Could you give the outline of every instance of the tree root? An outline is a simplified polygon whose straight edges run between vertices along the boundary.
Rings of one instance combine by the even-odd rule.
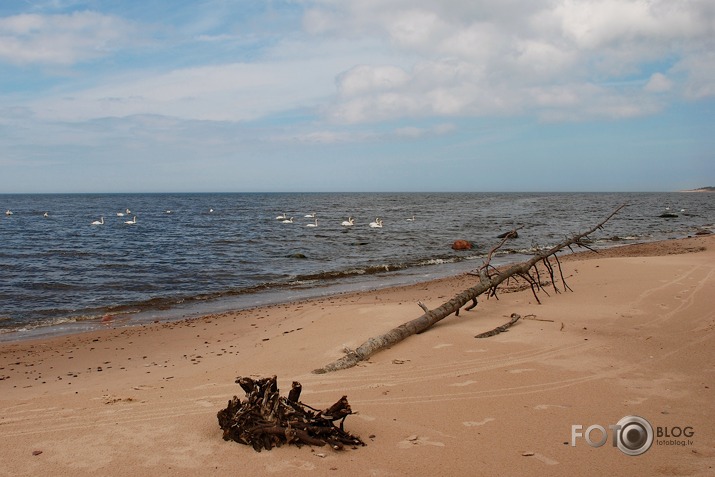
[[[284,444],[322,446],[329,445],[336,450],[342,450],[347,445],[354,447],[365,444],[360,438],[344,431],[344,422],[347,416],[353,413],[345,395],[326,410],[320,411],[298,401],[302,387],[300,383],[294,381],[288,398],[281,397],[278,390],[276,376],[256,380],[246,377],[238,377],[236,381],[246,393],[246,398],[243,402],[236,396],[229,400],[226,408],[219,411],[216,415],[225,440],[233,440],[242,444],[252,446],[258,453],[263,449],[269,450]],[[340,421],[339,427],[335,426],[335,421]]]

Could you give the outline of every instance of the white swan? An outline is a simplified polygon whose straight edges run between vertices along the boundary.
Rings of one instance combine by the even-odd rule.
[[[104,225],[104,222],[103,215],[99,221],[94,221],[90,224],[93,225]]]
[[[127,224],[132,225],[137,223],[136,220],[136,216],[134,216],[132,220],[125,221],[124,223]]]
[[[316,214],[315,212],[314,212],[310,214],[307,214],[303,217],[308,218],[315,218]]]
[[[410,218],[408,218],[405,220],[412,222],[416,221],[415,220],[415,216],[414,215]]]
[[[283,220],[288,218],[286,214],[284,212],[283,214],[276,217],[276,220]]]
[[[119,217],[121,217],[125,216],[125,213],[121,212],[117,212],[117,214],[115,214]]]
[[[9,216],[14,214],[13,213],[12,211],[8,209],[5,213],[5,215]]]
[[[316,223],[310,223],[305,226],[307,227],[318,227],[318,220],[316,217],[315,222]]]
[[[381,228],[383,227],[383,223],[381,219],[377,218],[376,219],[375,221],[370,223],[369,226],[373,228]]]
[[[131,213],[130,209],[126,208],[128,209],[125,209],[125,213],[128,215],[131,214]]]
[[[293,223],[293,217],[290,218],[282,221],[282,223]]]
[[[46,211],[43,215],[43,217],[47,218],[49,217],[49,213],[47,212]]]
[[[349,217],[348,220],[342,222],[341,225],[344,226],[353,226],[354,224],[354,219],[351,217]]]

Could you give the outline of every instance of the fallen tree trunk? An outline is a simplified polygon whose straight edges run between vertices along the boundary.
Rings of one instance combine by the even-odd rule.
[[[559,292],[556,283],[555,270],[550,258],[553,258],[558,268],[561,282],[565,289],[569,289],[561,271],[561,266],[556,253],[564,249],[576,246],[591,249],[582,239],[602,228],[604,224],[620,211],[626,205],[624,204],[615,209],[610,215],[589,230],[572,236],[552,247],[535,254],[531,259],[511,266],[501,271],[491,265],[492,256],[509,239],[507,233],[500,243],[490,250],[484,262],[478,271],[479,281],[475,286],[463,291],[436,309],[430,310],[424,305],[419,305],[426,311],[421,316],[403,324],[379,336],[370,338],[356,349],[348,351],[345,356],[321,368],[313,370],[315,375],[349,368],[368,358],[380,350],[388,348],[414,334],[422,333],[435,324],[453,313],[458,314],[461,307],[471,301],[471,309],[476,305],[477,297],[489,291],[488,296],[495,296],[499,285],[512,277],[523,278],[530,286],[538,302],[537,291],[543,289],[538,264],[542,264],[548,273],[555,291]],[[520,227],[511,231],[515,233]]]

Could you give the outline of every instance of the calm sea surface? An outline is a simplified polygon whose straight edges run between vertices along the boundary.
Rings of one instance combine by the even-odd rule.
[[[482,193],[436,194],[428,193],[275,193],[267,194],[198,194],[0,195],[0,340],[82,331],[111,324],[128,325],[159,319],[171,319],[346,291],[425,280],[476,268],[487,250],[497,242],[496,235],[523,224],[518,239],[509,242],[500,261],[519,260],[534,247],[553,245],[569,234],[589,229],[622,203],[630,204],[595,236],[597,247],[692,235],[701,228],[711,229],[715,220],[715,194],[699,193],[576,194],[516,193],[504,194]],[[469,252],[454,252],[450,247],[455,239],[468,239],[477,247]],[[666,207],[679,216],[675,218],[660,218]],[[383,221],[382,229],[368,226],[378,217]],[[355,219],[352,227],[340,225],[350,217]],[[292,223],[276,219],[285,213]],[[103,216],[104,225],[91,225]]]

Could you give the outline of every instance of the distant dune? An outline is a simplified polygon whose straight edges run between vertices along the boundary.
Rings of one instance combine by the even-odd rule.
[[[707,186],[709,187],[703,187],[695,189],[689,190],[682,190],[679,192],[715,192],[715,187],[711,186]]]

